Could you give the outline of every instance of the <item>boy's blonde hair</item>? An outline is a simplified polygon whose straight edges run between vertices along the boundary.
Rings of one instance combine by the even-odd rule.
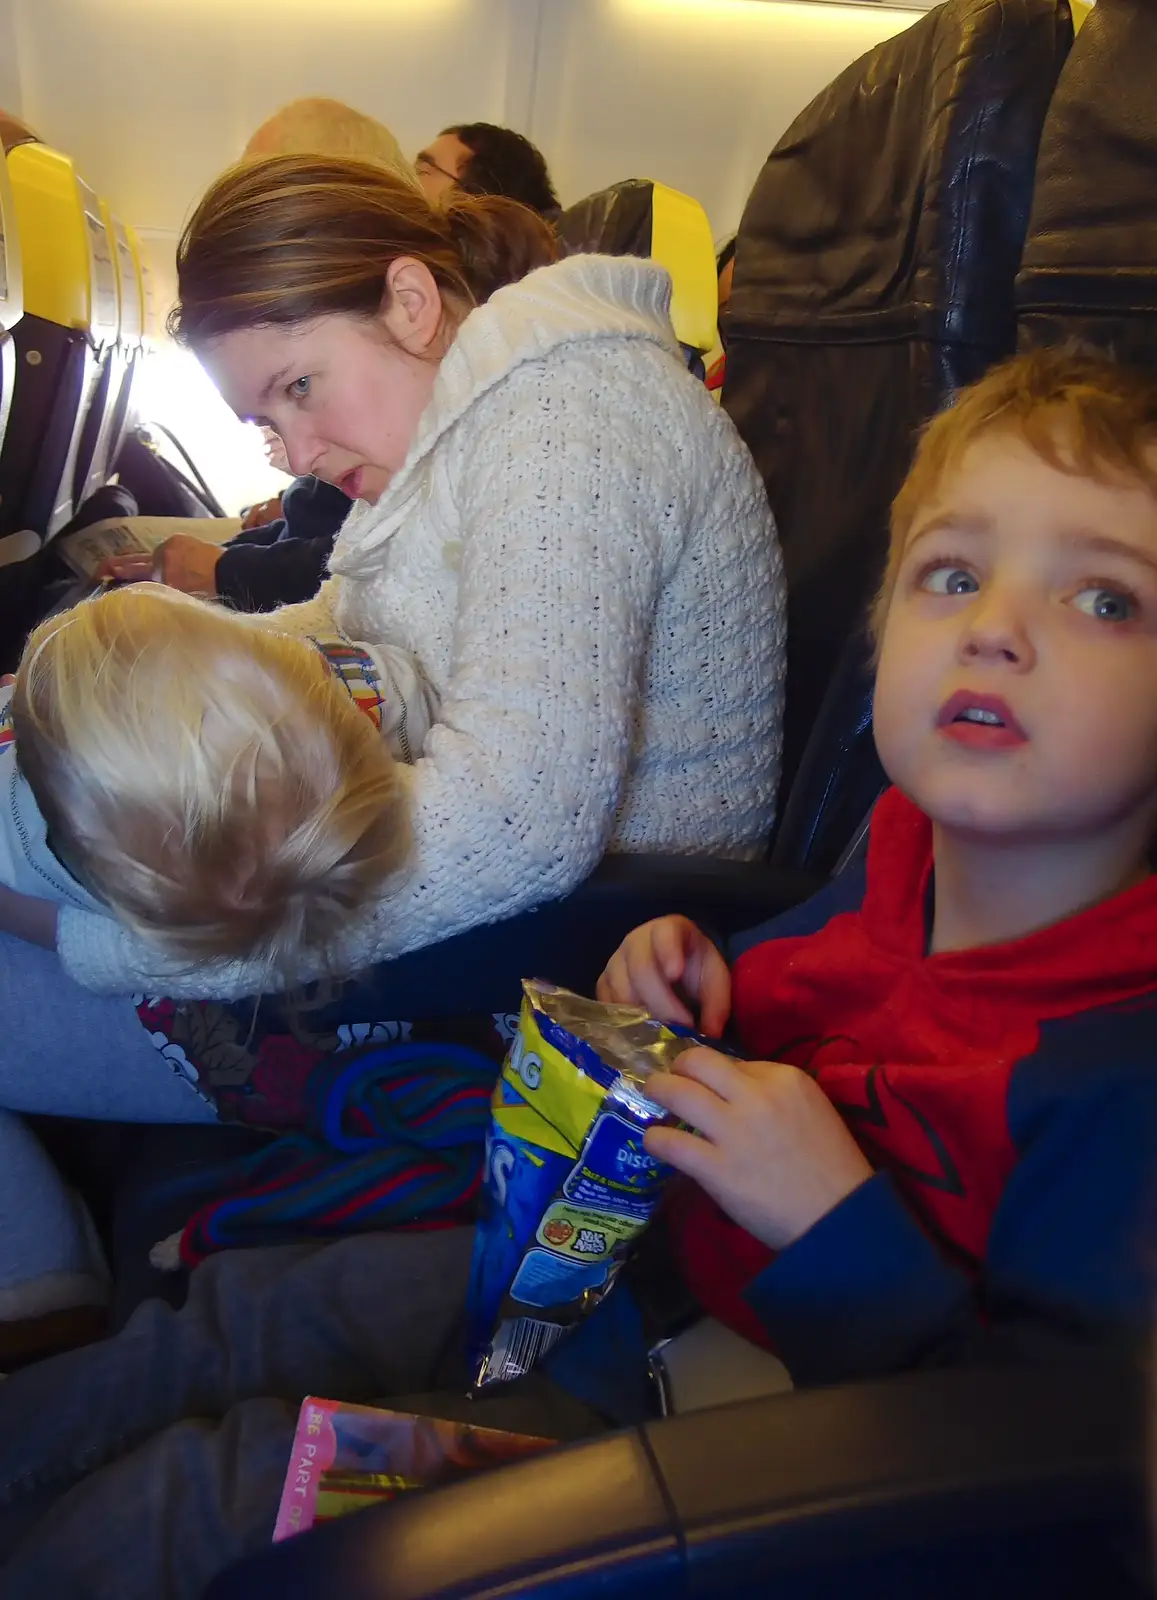
[[[901,561],[916,520],[973,444],[985,436],[1001,433],[1019,438],[1053,469],[1106,482],[1132,481],[1157,497],[1157,386],[1145,375],[1094,352],[1064,347],[1031,351],[1002,363],[960,394],[952,405],[929,422],[920,437],[913,464],[892,506],[890,546],[885,576],[870,613],[870,629],[878,648]]]
[[[109,591],[42,625],[31,635],[18,671],[12,704],[18,761],[45,818],[51,844],[69,869],[126,924],[192,964],[220,958],[258,959],[274,974],[292,982],[306,953],[323,967],[326,948],[351,916],[379,897],[385,880],[402,862],[411,842],[404,787],[379,730],[355,704],[311,642],[255,625],[250,619],[156,585],[139,585]]]

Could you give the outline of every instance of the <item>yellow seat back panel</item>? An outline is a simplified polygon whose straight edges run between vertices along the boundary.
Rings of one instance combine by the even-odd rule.
[[[704,353],[715,344],[718,310],[718,290],[714,244],[709,221],[699,201],[655,181],[653,185],[651,256],[670,273],[673,284],[671,317],[679,342]]]
[[[23,264],[25,312],[67,328],[83,331],[99,345],[115,340],[119,323],[116,272],[112,246],[96,195],[77,175],[71,159],[43,144],[26,144],[11,150],[6,161],[13,189]]]

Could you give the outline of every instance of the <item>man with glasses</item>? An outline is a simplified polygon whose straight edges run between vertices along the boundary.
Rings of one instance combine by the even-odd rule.
[[[482,122],[448,127],[417,156],[414,164],[420,185],[432,201],[455,190],[472,195],[501,195],[517,200],[552,221],[560,207],[543,155],[526,137],[508,128]]]

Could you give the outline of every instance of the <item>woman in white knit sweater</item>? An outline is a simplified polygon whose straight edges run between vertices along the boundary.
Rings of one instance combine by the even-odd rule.
[[[330,969],[344,975],[567,893],[611,850],[754,855],[770,830],[777,774],[784,644],[779,553],[764,488],[732,424],[684,369],[668,318],[669,279],[638,258],[573,257],[491,291],[551,250],[535,221],[508,202],[467,200],[438,215],[391,174],[354,163],[289,157],[234,170],[213,186],[182,242],[176,331],[202,358],[237,412],[277,428],[295,471],[327,478],[360,500],[335,544],[330,578],[315,601],[272,614],[274,626],[402,646],[414,653],[442,704],[410,777],[415,854],[371,919],[351,928]],[[60,917],[55,944],[68,974],[96,993],[242,997],[263,975],[240,966],[182,970],[110,922],[67,909]]]
[[[573,257],[558,263],[546,225],[509,201],[462,199],[440,212],[386,170],[350,161],[281,157],[228,172],[205,197],[181,243],[175,332],[201,356],[235,411],[277,429],[295,472],[325,478],[359,501],[333,549],[330,578],[315,601],[271,614],[273,627],[332,631],[413,651],[442,706],[408,777],[415,841],[412,857],[379,905],[328,955],[331,974],[350,975],[569,893],[609,850],[754,856],[770,831],[777,777],[784,655],[781,561],[762,482],[731,423],[685,369],[668,317],[670,281],[657,266],[632,258]],[[0,1044],[0,1105],[81,1115],[193,1116],[135,1018],[134,992],[221,1000],[254,994],[263,975],[241,964],[181,969],[118,924],[70,908],[30,929],[17,902],[1,901],[0,926],[41,935],[60,957],[4,938],[0,985],[9,1042]]]

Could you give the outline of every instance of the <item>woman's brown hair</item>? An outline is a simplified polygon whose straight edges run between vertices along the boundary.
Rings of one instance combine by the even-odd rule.
[[[373,317],[383,308],[388,267],[401,256],[418,260],[428,268],[453,315],[463,316],[497,290],[558,257],[557,241],[549,224],[517,202],[498,196],[462,197],[435,209],[418,188],[382,165],[341,157],[277,156],[232,168],[211,185],[184,231],[177,253],[179,300],[168,320],[169,330],[180,343],[196,347],[225,334],[262,325],[292,326],[331,314]]]

